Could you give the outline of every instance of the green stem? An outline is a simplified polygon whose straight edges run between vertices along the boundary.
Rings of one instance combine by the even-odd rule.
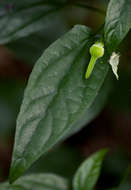
[[[97,58],[96,58],[93,56],[92,56],[89,63],[86,73],[85,77],[87,80],[90,76],[92,72],[96,62]]]
[[[101,9],[90,6],[86,4],[79,3],[75,2],[77,3],[72,3],[73,7],[74,6],[85,8],[98,13],[101,14],[105,15],[105,11],[101,10]]]

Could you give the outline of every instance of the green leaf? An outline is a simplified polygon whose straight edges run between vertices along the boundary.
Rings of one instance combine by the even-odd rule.
[[[87,127],[87,124],[91,122],[101,111],[104,107],[109,95],[109,93],[111,89],[112,85],[111,82],[111,78],[109,74],[105,80],[103,85],[99,91],[99,92],[96,98],[90,107],[84,114],[85,115],[81,116],[80,120],[76,122],[73,128],[72,126],[72,132],[69,136],[77,132],[81,129],[82,129],[82,125],[84,128],[85,124]]]
[[[110,51],[112,51],[116,49],[116,48],[119,44],[124,38],[127,34],[131,28],[131,0],[110,0],[107,11],[107,13],[105,25],[105,40]]]
[[[67,31],[67,29],[61,19],[62,18],[56,19],[58,20],[53,19],[53,23],[46,29],[43,30],[45,31],[40,31],[32,34],[26,37],[21,38],[15,41],[8,43],[6,47],[15,54],[15,56],[19,59],[28,63],[34,64],[35,63],[42,53],[44,49],[45,49],[53,42],[57,39],[63,34]],[[53,30],[53,34],[52,32]]]
[[[63,178],[52,174],[33,174],[26,176],[22,177],[18,180],[12,185],[11,185],[8,183],[0,184],[0,189],[3,190],[35,190],[66,190],[68,189],[68,185],[67,181]]]
[[[12,163],[10,173],[10,181],[12,182],[20,176],[36,160],[44,153],[48,151],[51,147],[68,135],[75,126],[74,125],[92,105],[103,83],[109,67],[107,63],[107,57],[106,55],[101,59],[97,63],[90,79],[86,80],[85,77],[85,73],[89,59],[89,48],[91,44],[91,31],[87,26],[78,25],[50,46],[43,54],[36,64],[30,77],[24,96],[24,98],[18,118],[16,132],[14,149]]]
[[[84,162],[82,164],[76,173],[74,177],[73,184],[74,190],[92,190],[94,187],[97,181],[100,174],[100,172],[102,165],[103,159],[106,153],[107,153],[107,149],[104,149],[96,153],[91,156]]]
[[[9,43],[7,42],[13,41],[19,38],[27,36],[32,33],[48,28],[54,20],[55,19],[59,16],[55,13],[58,13],[63,7],[65,3],[64,1],[60,2],[61,1],[58,2],[54,0],[53,1],[49,1],[45,0],[46,1],[40,0],[24,0],[20,2],[20,1],[15,0],[9,1],[11,0],[2,0],[1,3],[0,8],[1,12],[0,17],[0,44]]]

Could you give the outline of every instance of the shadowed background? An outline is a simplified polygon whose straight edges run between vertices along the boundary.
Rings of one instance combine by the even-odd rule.
[[[131,51],[130,45],[131,37],[130,32],[121,45],[120,50],[117,51],[120,52],[119,82],[116,79],[112,73],[112,86],[104,107],[95,119],[86,126],[81,131],[69,138],[64,142],[51,150],[46,156],[40,158],[40,160],[36,162],[28,172],[50,172],[58,174],[71,179],[74,173],[81,162],[92,153],[104,147],[109,147],[110,151],[104,163],[101,175],[97,185],[96,190],[103,189],[118,185],[128,166],[131,162],[131,114]],[[17,115],[18,114],[22,99],[24,90],[26,86],[28,78],[36,61],[45,49],[60,36],[70,29],[74,24],[84,24],[90,27],[95,31],[103,32],[101,26],[103,26],[105,16],[104,14],[108,1],[106,0],[86,0],[82,3],[89,3],[87,4],[98,8],[103,11],[100,13],[91,9],[82,7],[81,3],[75,6],[70,6],[70,9],[66,8],[51,22],[50,26],[43,31],[38,32],[31,35],[12,42],[0,47],[0,181],[6,180],[8,176],[15,131],[15,126]],[[131,188],[131,178],[129,178],[123,190],[127,190]]]

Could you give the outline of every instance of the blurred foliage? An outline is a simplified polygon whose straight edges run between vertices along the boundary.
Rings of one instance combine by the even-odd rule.
[[[119,147],[116,152],[116,150],[109,153],[104,162],[101,174],[99,181],[99,185],[102,189],[113,188],[111,187],[123,186],[124,188],[125,183],[128,183],[128,187],[129,185],[131,188],[131,176],[129,175],[125,180],[124,184],[120,184],[125,176],[126,171],[128,167],[130,164],[131,155],[130,155],[121,149]],[[121,190],[125,190],[125,189],[121,187]],[[108,181],[110,178],[110,183],[108,183]],[[130,171],[131,173],[131,170]]]
[[[1,114],[0,121],[0,136],[9,134],[10,131],[13,126],[13,129],[16,121],[16,117],[18,113],[20,104],[21,104],[23,93],[25,86],[25,85],[24,81],[18,81],[14,79],[15,80],[5,79],[1,79],[0,82],[0,90],[1,88],[0,95],[0,116]]]
[[[50,44],[67,31],[67,28],[65,24],[64,26],[64,20],[60,19],[58,19],[53,21],[53,24],[43,31],[38,32],[27,37],[22,38],[13,42],[14,43],[8,43],[7,46],[17,57],[17,58],[22,60],[30,64],[34,64],[43,52]],[[52,33],[53,30],[53,35]]]
[[[121,45],[119,74],[120,78],[118,82],[113,75],[113,88],[112,88],[105,106],[104,112],[108,111],[106,116],[110,122],[110,127],[113,127],[114,131],[110,130],[112,134],[111,143],[111,153],[105,160],[103,169],[98,184],[97,189],[105,189],[118,186],[126,169],[131,162],[131,142],[130,140],[131,128],[131,55],[131,35],[130,33]],[[46,29],[46,30],[38,32],[27,37],[22,38],[6,45],[13,54],[12,57],[17,59],[26,67],[30,66],[29,68],[31,73],[32,66],[44,50],[47,47],[55,40],[69,29],[73,25],[77,23],[85,24],[91,26],[96,32],[103,23],[104,16],[82,8],[72,6],[68,11],[64,10],[57,20],[53,21],[51,26]],[[11,69],[7,54],[4,59],[5,61],[7,58],[7,66],[8,70],[7,75],[0,75],[0,163],[0,180],[6,179],[8,175],[9,163],[10,162],[13,140],[16,119],[22,99],[24,90],[25,89],[27,76],[21,73],[22,77],[20,78],[10,73]],[[74,173],[85,156],[90,154],[90,148],[84,144],[79,144],[79,139],[73,138],[70,144],[68,144],[68,139],[63,146],[59,146],[40,159],[28,172],[50,172],[58,174],[71,179]],[[91,137],[93,139],[99,139],[99,141],[106,138],[106,133],[103,132],[101,136],[97,133],[96,122],[94,121],[86,127],[89,128],[95,126],[89,130],[95,131],[95,135]],[[88,3],[96,7],[102,7],[104,11],[109,0],[93,0]],[[101,120],[100,124],[98,123],[101,132],[106,128],[109,123],[104,121],[105,119],[105,114],[100,114],[97,119]],[[121,183],[120,190],[131,190],[131,177],[130,175],[125,185]],[[116,138],[116,133],[119,137],[119,126],[122,128],[120,140],[112,141],[112,138]],[[0,70],[3,69],[3,53],[0,53]],[[81,139],[87,140],[89,136],[85,132],[81,133]],[[97,140],[95,141],[97,147],[101,148]],[[87,153],[83,152],[83,146],[86,147]],[[14,66],[19,68],[19,62]],[[126,122],[128,119],[128,126]],[[126,120],[124,119],[126,114]],[[72,149],[72,143],[74,147]]]
[[[54,173],[69,179],[71,180],[74,174],[82,161],[83,161],[84,157],[84,156],[81,155],[79,150],[76,149],[66,145],[61,145],[56,147],[45,155],[40,158],[39,161],[34,164],[30,170],[29,168],[29,172],[35,173],[38,172],[45,172]]]

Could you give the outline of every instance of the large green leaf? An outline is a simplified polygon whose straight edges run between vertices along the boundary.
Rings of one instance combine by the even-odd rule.
[[[96,153],[91,156],[84,162],[82,164],[76,173],[74,178],[73,183],[74,190],[93,190],[94,187],[97,181],[100,174],[101,166],[102,166],[102,162],[106,152],[108,151],[105,149],[102,150]]]
[[[99,92],[96,98],[90,107],[86,112],[84,112],[83,116],[81,116],[80,120],[76,122],[72,128],[72,133],[69,135],[71,135],[77,132],[81,129],[82,129],[82,125],[83,127],[91,122],[101,111],[104,107],[108,98],[110,91],[112,87],[111,78],[109,74],[103,84],[103,85],[99,91]]]
[[[30,34],[46,28],[51,25],[51,24],[57,16],[57,12],[64,6],[64,0],[58,2],[55,0],[50,1],[46,0],[24,0],[20,1],[16,0],[9,1],[11,0],[2,0],[0,5],[0,9],[1,13],[0,16],[0,44],[6,43],[19,38],[27,36]]]
[[[18,180],[12,185],[11,185],[8,183],[6,183],[0,184],[0,189],[3,190],[68,190],[68,185],[67,181],[63,178],[52,174],[33,174],[26,176],[22,177]]]
[[[110,51],[115,50],[117,46],[123,39],[129,31],[131,27],[131,0],[110,0],[107,11],[106,21],[105,26],[105,40],[107,44]]]
[[[61,140],[70,133],[75,124],[92,105],[103,83],[108,70],[107,57],[106,55],[101,59],[97,63],[90,79],[86,80],[85,77],[85,72],[89,58],[90,59],[88,51],[91,44],[91,30],[85,26],[78,25],[50,46],[41,57],[36,64],[31,75],[24,95],[24,98],[17,122],[16,135],[12,163],[10,173],[10,180],[11,182],[18,178],[27,168],[44,153],[48,151],[52,146]]]

